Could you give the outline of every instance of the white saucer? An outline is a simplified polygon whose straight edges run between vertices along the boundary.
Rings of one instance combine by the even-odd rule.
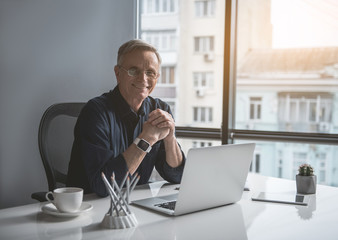
[[[42,206],[41,210],[45,213],[51,215],[59,217],[75,217],[80,215],[91,210],[93,207],[90,203],[84,202],[83,202],[80,208],[77,212],[69,213],[67,213],[59,212],[56,207],[52,203],[48,203]]]

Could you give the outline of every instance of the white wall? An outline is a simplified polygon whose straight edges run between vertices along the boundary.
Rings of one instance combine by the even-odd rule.
[[[135,37],[135,0],[60,0],[56,1],[48,0],[28,0],[22,1],[0,0],[0,170],[0,208],[4,208],[19,205],[36,202],[30,198],[31,192],[48,190],[47,181],[38,150],[38,130],[39,122],[44,111],[47,107],[56,102],[79,101],[85,101],[113,88],[117,84],[113,72],[113,67],[116,62],[116,56],[118,48],[123,42]]]

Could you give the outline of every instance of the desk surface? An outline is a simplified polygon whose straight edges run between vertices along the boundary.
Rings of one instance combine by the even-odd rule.
[[[260,191],[294,193],[296,189],[294,181],[249,174],[248,182],[252,191],[245,191],[240,201],[234,204],[177,217],[166,216],[139,208],[131,205],[131,209],[135,214],[139,224],[136,228],[120,230],[102,229],[100,223],[109,207],[109,198],[98,198],[92,194],[85,196],[85,201],[93,204],[93,209],[89,212],[75,218],[58,218],[41,212],[41,203],[33,204],[0,210],[0,239],[148,239],[257,239],[261,240],[266,239],[337,239],[338,233],[338,188],[317,185],[317,194],[310,196],[309,206],[299,206],[286,204],[259,202],[251,201],[252,194]],[[132,200],[158,195],[165,195],[175,192],[176,185],[163,185],[163,182],[159,182],[137,187],[131,195]]]

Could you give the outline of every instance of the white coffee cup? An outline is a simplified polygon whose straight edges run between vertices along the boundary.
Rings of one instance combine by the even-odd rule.
[[[46,196],[47,200],[55,205],[55,206],[60,212],[69,213],[75,212],[79,210],[81,206],[83,198],[83,189],[81,188],[69,187],[65,187],[63,188],[59,188],[55,189],[52,193],[51,191],[46,194]],[[50,194],[53,195],[54,200],[50,199],[49,196]]]

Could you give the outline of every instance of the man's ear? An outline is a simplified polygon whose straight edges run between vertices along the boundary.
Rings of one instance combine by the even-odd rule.
[[[120,70],[118,65],[115,65],[114,70],[117,81],[118,84],[120,81],[119,79],[120,75]]]

